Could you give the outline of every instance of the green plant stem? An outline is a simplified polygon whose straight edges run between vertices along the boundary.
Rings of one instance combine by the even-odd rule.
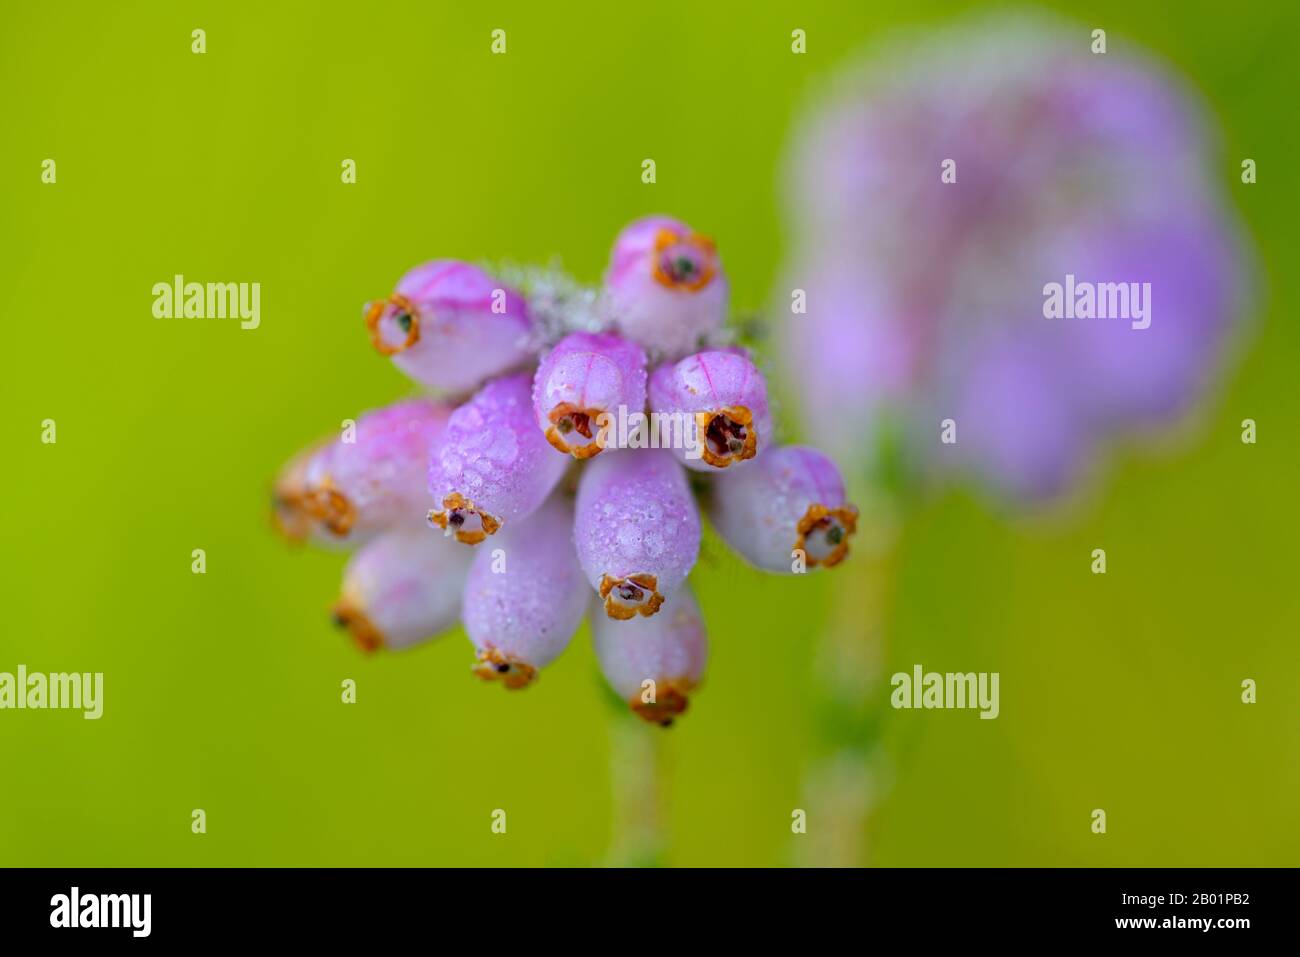
[[[667,733],[664,729],[649,725],[629,712],[611,716],[608,723],[610,738],[610,773],[613,807],[612,835],[606,862],[609,866],[631,866],[650,867],[663,865],[667,846],[666,831],[668,812]]]
[[[806,833],[795,835],[793,860],[801,866],[848,867],[868,863],[867,824],[871,808],[879,793],[879,734],[885,607],[892,567],[888,556],[860,555],[841,572],[852,570],[853,580],[834,590],[835,600],[815,653],[813,677],[818,718],[818,749],[805,774],[801,798],[806,815]]]

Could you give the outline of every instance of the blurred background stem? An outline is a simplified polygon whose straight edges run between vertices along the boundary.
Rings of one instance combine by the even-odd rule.
[[[873,550],[861,547],[846,566],[831,573],[849,578],[831,591],[833,604],[819,638],[813,665],[814,700],[816,704],[817,751],[809,761],[800,796],[806,815],[806,833],[794,835],[793,862],[800,866],[846,867],[867,865],[871,857],[866,834],[871,810],[881,795],[885,769],[880,747],[880,727],[887,698],[882,687],[882,668],[889,588],[895,563],[888,548]]]
[[[620,701],[621,709],[610,717],[608,724],[610,740],[610,778],[613,807],[612,834],[605,864],[609,866],[630,866],[653,867],[663,865],[667,842],[668,793],[669,785],[666,730],[643,722]]]

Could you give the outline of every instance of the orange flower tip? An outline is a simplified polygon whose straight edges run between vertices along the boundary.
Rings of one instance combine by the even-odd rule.
[[[473,674],[485,681],[500,681],[507,690],[519,690],[529,686],[537,680],[538,672],[536,668],[517,658],[506,654],[495,648],[486,648],[478,652],[478,661],[472,668]]]
[[[368,304],[365,310],[365,319],[374,347],[382,354],[391,356],[406,350],[420,340],[420,319],[419,312],[412,301],[397,292],[387,299],[375,301]]]
[[[427,517],[430,524],[442,530],[446,536],[455,538],[460,544],[477,545],[496,532],[501,527],[501,521],[492,515],[477,508],[472,501],[465,498],[459,493],[452,493],[444,498],[442,510],[431,510]]]
[[[275,490],[272,494],[271,505],[271,522],[276,531],[287,540],[295,544],[303,542],[310,534],[311,519],[300,494]]]
[[[654,702],[646,702],[640,695],[631,699],[630,706],[634,713],[649,723],[656,724],[666,728],[671,727],[675,719],[687,710],[689,703],[688,694],[694,683],[684,679],[673,681],[662,681],[657,683],[656,693]]]
[[[717,273],[717,260],[715,243],[709,237],[696,234],[682,236],[673,230],[665,228],[659,230],[656,235],[652,260],[652,275],[658,283],[671,289],[688,292],[698,292],[709,284]]]
[[[548,415],[550,423],[545,432],[546,439],[554,448],[579,460],[586,460],[600,453],[603,449],[597,436],[593,436],[593,427],[605,410],[595,408],[580,408],[570,403],[560,403],[553,408]]]
[[[798,537],[794,547],[805,554],[807,567],[833,567],[841,562],[849,552],[850,539],[856,530],[858,509],[849,503],[831,510],[820,504],[812,504],[797,524]]]
[[[319,486],[308,490],[301,497],[302,506],[308,515],[320,523],[325,530],[339,537],[345,537],[351,530],[356,520],[357,515],[355,507],[347,496],[332,486],[327,477]]]
[[[332,609],[332,619],[336,626],[347,629],[355,643],[364,652],[369,654],[384,648],[384,638],[382,632],[369,618],[357,603],[345,598],[335,603]]]
[[[753,416],[751,410],[743,406],[730,406],[725,408],[696,413],[697,427],[703,438],[701,445],[701,458],[708,464],[717,468],[726,468],[737,462],[753,458],[757,452],[757,432],[752,428]]]
[[[639,615],[646,617],[654,615],[661,607],[665,599],[657,590],[657,577],[649,574],[634,574],[619,579],[607,575],[602,576],[598,594],[604,599],[605,611],[609,617],[618,620],[629,620]]]

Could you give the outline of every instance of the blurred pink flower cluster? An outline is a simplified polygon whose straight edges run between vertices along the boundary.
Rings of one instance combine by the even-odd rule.
[[[1128,51],[1099,52],[1088,28],[1018,14],[966,22],[915,38],[901,37],[839,82],[795,135],[788,189],[793,255],[785,271],[786,287],[805,290],[808,311],[785,322],[786,367],[795,378],[811,436],[847,464],[871,470],[890,441],[912,478],[955,472],[975,478],[1006,499],[1031,500],[1055,496],[1077,483],[1109,441],[1177,421],[1207,390],[1222,366],[1229,336],[1241,322],[1245,283],[1238,227],[1221,194],[1233,175],[1219,162],[1200,112],[1181,83],[1159,66]],[[1048,301],[1053,288],[1065,290],[1064,319]]]

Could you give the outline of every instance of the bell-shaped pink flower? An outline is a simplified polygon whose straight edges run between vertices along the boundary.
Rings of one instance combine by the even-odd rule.
[[[622,333],[640,343],[658,359],[673,359],[703,346],[722,327],[728,309],[728,284],[712,240],[694,233],[689,226],[671,218],[656,216],[635,221],[620,233],[614,245],[610,265],[605,276],[602,312]]]
[[[353,555],[345,570],[341,597],[333,608],[334,620],[349,631],[357,644],[365,651],[406,649],[456,626],[460,614],[462,585],[469,565],[469,553],[418,527],[392,530],[368,542]]]
[[[663,602],[679,588],[697,559],[701,533],[699,517],[685,474],[666,451],[640,448],[597,458],[585,467],[577,491],[574,539],[582,569],[602,600],[606,615],[621,620],[656,614]]]
[[[710,519],[723,539],[753,565],[769,571],[791,573],[801,568],[830,567],[839,563],[848,553],[850,538],[856,529],[858,510],[846,501],[844,480],[834,462],[815,449],[801,446],[782,446],[769,450],[750,467],[719,476],[710,490]]]
[[[496,532],[504,523],[524,519],[544,502],[563,474],[568,460],[556,454],[534,421],[531,397],[531,373],[517,373],[492,380],[450,416],[445,430],[433,447],[428,463],[427,490],[436,505],[428,513],[428,520],[461,543],[475,545]]]
[[[489,548],[476,549],[463,594],[462,611],[465,628],[479,659],[474,671],[483,680],[498,680],[511,690],[531,685],[540,670],[556,659],[567,647],[584,614],[591,593],[577,561],[572,538],[573,506],[569,498],[558,494],[531,515],[501,532]]]
[[[598,606],[591,615],[593,643],[601,671],[613,689],[644,720],[666,726],[687,709],[689,696],[701,681],[707,657],[707,635],[697,604],[689,589],[684,587],[677,594],[671,607],[653,618],[638,617],[628,621],[616,621],[603,614]]]
[[[772,438],[772,425],[764,376],[743,351],[731,349],[698,353],[656,369],[650,378],[648,390],[651,413],[684,415],[689,421],[691,441],[686,448],[674,448],[674,454],[688,467],[700,471],[723,469],[755,457]]]
[[[615,420],[623,409],[625,414],[643,413],[646,402],[646,355],[639,345],[614,334],[575,332],[562,339],[543,359],[534,378],[533,397],[537,423],[553,447],[578,459],[586,459],[600,453],[605,446],[599,441],[602,432],[600,422]]]
[[[448,392],[464,392],[478,386],[489,377],[521,365],[531,358],[531,325],[524,299],[477,267],[455,260],[436,260],[412,269],[399,280],[396,291],[389,298],[367,304],[364,315],[374,346],[413,379],[425,385]]]
[[[352,545],[390,527],[417,524],[428,508],[424,477],[430,446],[446,425],[451,410],[443,404],[422,399],[405,401],[363,415],[337,439],[291,461],[278,481],[274,498],[279,524],[293,538],[309,531],[323,541]]]

